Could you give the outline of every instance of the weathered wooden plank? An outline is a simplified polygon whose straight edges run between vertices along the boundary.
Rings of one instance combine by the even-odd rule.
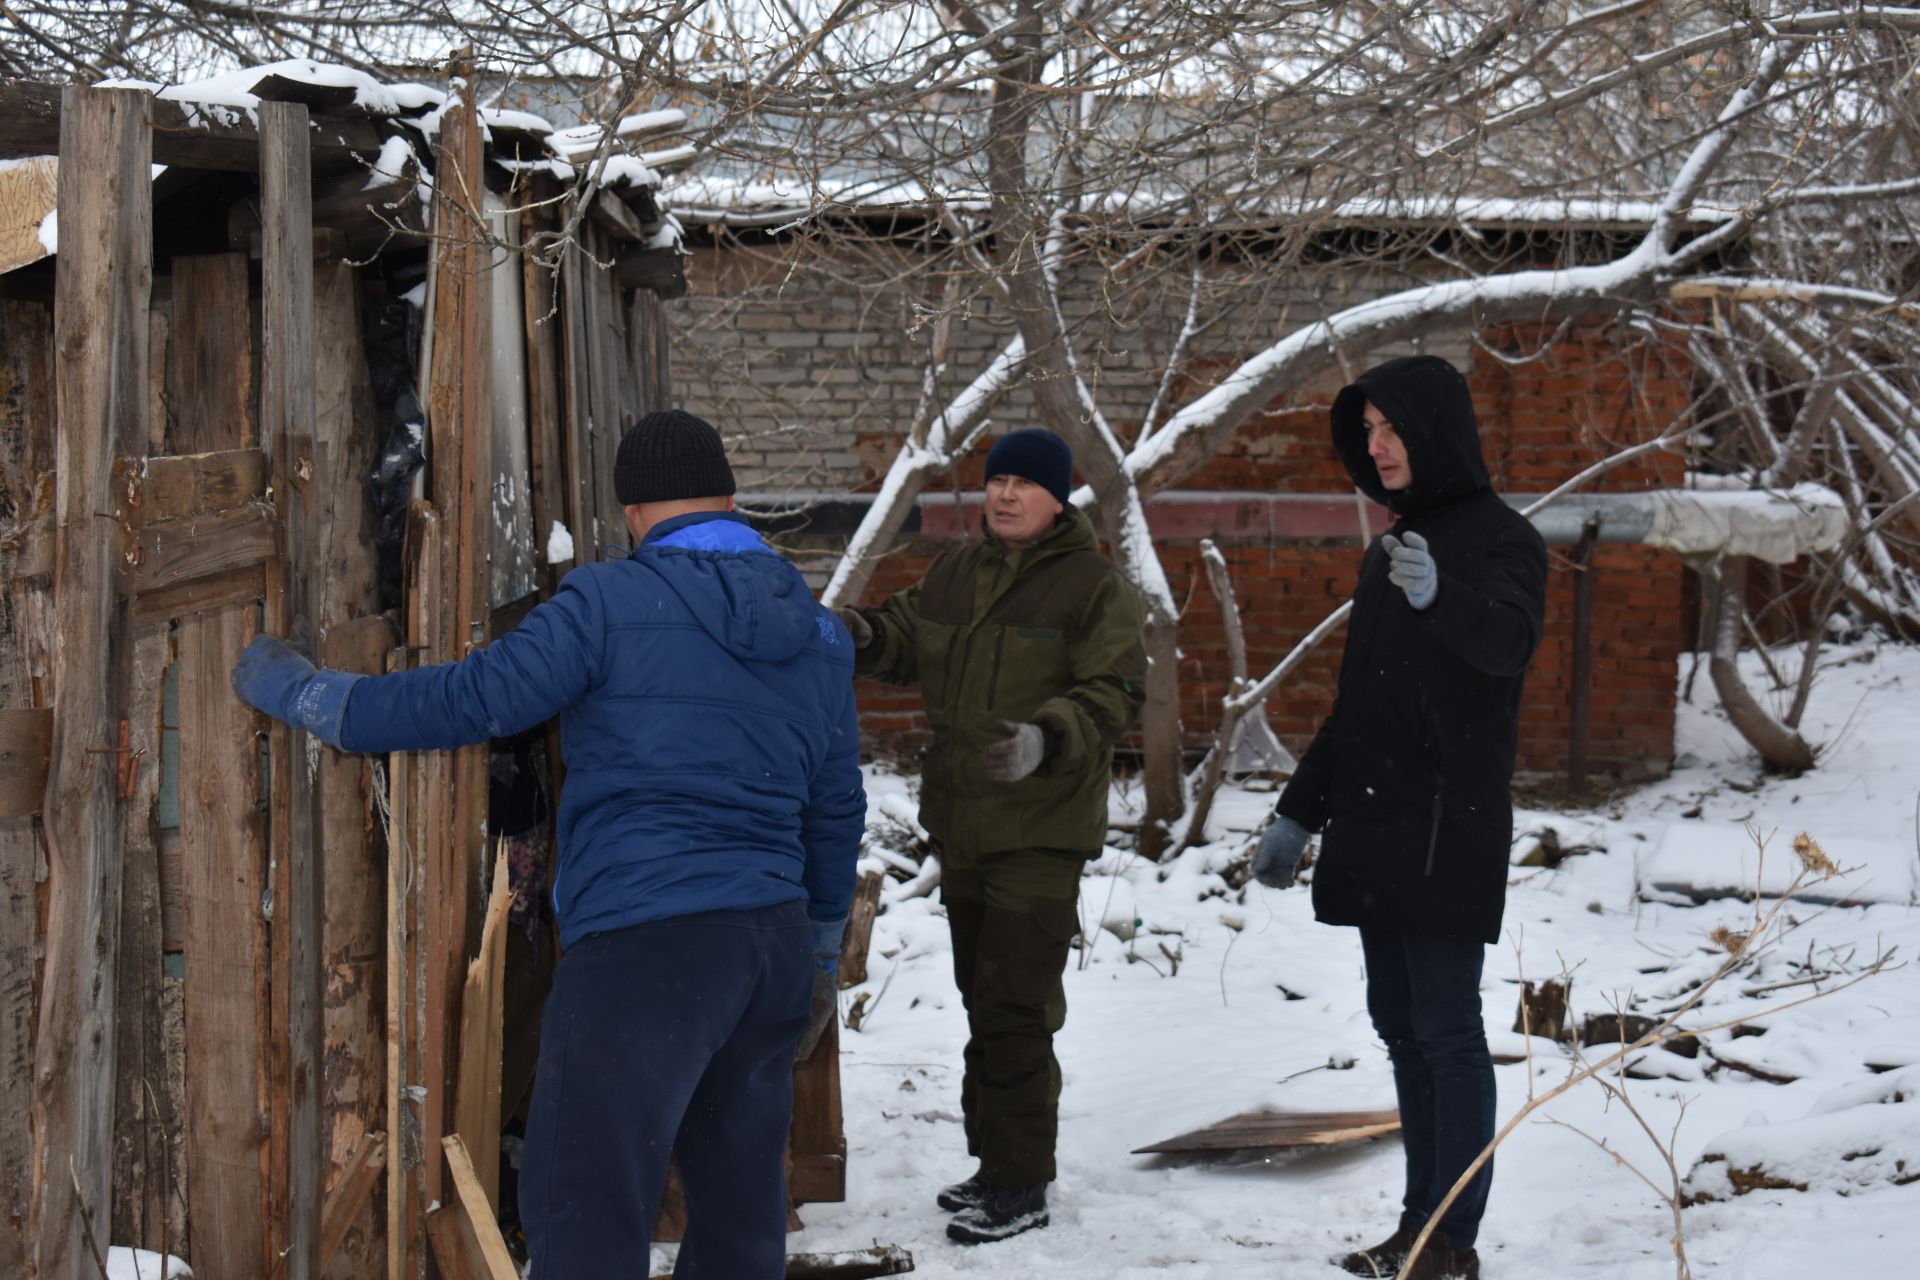
[[[228,254],[175,257],[172,268],[174,413],[170,425],[170,445],[176,453],[187,454],[246,446],[253,438],[250,409],[252,393],[252,329],[246,254]]]
[[[623,398],[622,378],[625,345],[617,329],[618,313],[610,272],[590,263],[584,268],[585,328],[589,397],[590,446],[593,458],[592,506],[598,529],[598,543],[614,542],[626,546],[628,538],[614,480],[617,450],[627,414]],[[610,251],[605,233],[588,224],[581,229],[597,261],[606,261]],[[589,560],[598,558],[598,544],[587,552]]]
[[[543,570],[539,580],[551,591],[568,566],[548,564],[545,552],[555,523],[567,524],[572,519],[567,507],[566,420],[561,386],[562,370],[558,336],[561,325],[555,306],[559,300],[557,274],[530,253],[522,254],[527,374],[530,479],[535,544]],[[531,209],[522,214],[522,240],[529,243],[541,228],[538,214]]]
[[[282,519],[278,591],[270,583],[269,620],[280,635],[318,626],[319,565],[315,539],[322,499],[315,482],[315,378],[310,131],[306,107],[277,101],[259,107],[261,197],[263,225],[261,439],[275,460],[275,483]],[[272,738],[275,857],[288,871],[286,896],[276,901],[275,956],[285,955],[285,1074],[273,1082],[285,1091],[270,1114],[286,1116],[286,1143],[272,1163],[286,1169],[284,1211],[290,1280],[316,1280],[326,1150],[322,1133],[321,1084],[324,994],[322,913],[325,881],[325,852],[314,772],[296,763],[310,747],[302,735],[277,725]]]
[[[43,799],[51,756],[53,729],[53,708],[26,708],[0,709],[0,819],[20,818],[38,813]]]
[[[603,189],[592,194],[588,201],[588,213],[593,221],[617,239],[631,243],[641,243],[646,239],[645,231],[631,209],[614,194]]]
[[[405,783],[395,789],[396,854],[391,858],[389,899],[390,1043],[389,1114],[401,1143],[398,1159],[390,1162],[388,1209],[389,1276],[410,1279],[424,1274],[427,1257],[425,1212],[428,1164],[438,1168],[441,1162],[425,1139],[433,1117],[446,1100],[423,1087],[439,1058],[430,1056],[428,1029],[435,1024],[429,1004],[429,922],[441,897],[427,879],[435,855],[449,841],[451,756],[447,751],[390,756],[393,777]],[[426,502],[410,506],[406,545],[407,658],[412,659],[438,651],[447,645],[446,540],[439,514]]]
[[[136,596],[132,613],[136,623],[179,618],[183,624],[198,614],[261,599],[266,593],[267,566],[263,561],[242,568],[184,581],[171,586],[153,588]]]
[[[234,510],[164,522],[141,529],[138,540],[138,560],[127,577],[127,588],[136,594],[154,591],[258,565],[274,557],[277,550],[277,523],[275,510],[263,504],[251,504]]]
[[[1252,1150],[1331,1145],[1394,1133],[1400,1126],[1398,1111],[1390,1109],[1373,1111],[1284,1113],[1280,1112],[1242,1113],[1195,1131],[1134,1149],[1133,1154]]]
[[[117,1015],[112,1234],[115,1242],[158,1250],[167,1214],[168,1134],[178,1128],[178,1114],[168,1091],[162,1015],[164,1005],[160,869],[155,810],[158,801],[162,694],[172,639],[164,627],[150,627],[136,633],[128,710],[133,789],[127,799],[120,940],[115,981]]]
[[[562,267],[561,353],[562,357],[563,441],[566,480],[565,509],[575,547],[576,563],[589,563],[598,558],[599,533],[594,516],[594,490],[589,357],[586,336],[587,293],[585,256],[577,244],[567,247]]]
[[[476,108],[471,101],[458,104],[442,119],[435,219],[434,313],[428,406],[432,499],[444,522],[447,629],[428,656],[435,661],[455,660],[486,639],[492,459],[488,388],[490,309],[486,246],[476,236],[485,225],[483,151]],[[462,988],[474,933],[472,887],[478,883],[485,849],[486,751],[485,745],[457,750],[450,761],[450,810],[446,835],[427,846],[423,909],[427,1020],[423,1044],[429,1100],[423,1118],[427,1200],[447,1200],[439,1161],[430,1156],[452,1122]]]
[[[260,139],[246,113],[227,109],[208,110],[199,106],[166,99],[152,100],[152,162],[186,168],[251,172],[256,166]],[[52,155],[60,150],[62,104],[60,86],[20,81],[0,81],[0,157]],[[316,161],[330,168],[350,163],[354,158],[378,155],[382,139],[373,123],[366,119],[331,118],[310,124],[311,144]]]
[[[837,1203],[845,1200],[846,1152],[839,1066],[839,1019],[831,1019],[811,1056],[795,1065],[792,1127],[789,1142],[791,1199],[801,1203]]]
[[[460,1261],[456,1274],[472,1275],[482,1280],[517,1280],[518,1273],[508,1252],[469,1155],[457,1134],[448,1134],[443,1141],[451,1197],[445,1208],[457,1214],[458,1234],[446,1233],[446,1240],[459,1242]],[[446,1267],[448,1258],[440,1252],[440,1240],[436,1238],[436,1255]]]
[[[63,91],[59,204],[68,237],[57,276],[55,311],[58,408],[56,617],[61,641],[52,666],[56,716],[45,825],[51,879],[44,977],[36,1040],[34,1189],[30,1230],[42,1278],[78,1280],[90,1262],[82,1239],[87,1222],[104,1235],[110,1213],[113,1069],[116,1045],[114,986],[96,976],[112,972],[118,948],[124,815],[118,770],[98,767],[94,751],[117,743],[131,658],[128,607],[118,588],[119,535],[110,485],[114,457],[141,449],[146,437],[151,241],[149,98],[140,92],[70,88]]]
[[[632,298],[629,331],[629,361],[640,386],[642,412],[673,407],[670,372],[670,326],[664,302],[659,295],[640,289]]]
[[[52,315],[44,305],[0,300],[0,704],[14,715],[39,716],[51,733],[51,709],[35,710],[47,661],[42,624],[49,607],[54,493],[49,476],[55,447]],[[31,1112],[37,975],[37,872],[41,863],[39,839],[31,817],[0,815],[0,1115],[23,1118]],[[28,1244],[23,1235],[31,1189],[31,1126],[17,1122],[0,1126],[0,1275],[25,1274]],[[46,528],[44,565],[18,540],[9,548],[7,530],[42,524]],[[34,793],[24,799],[30,813],[39,811],[51,741],[25,754],[40,761]],[[0,761],[0,778],[25,782],[18,760]]]
[[[500,1108],[506,918],[512,901],[505,845],[500,842],[492,873],[492,882],[477,954],[468,967],[462,1000],[462,1022],[455,1106],[455,1130],[473,1160],[487,1202],[497,1214],[499,1199],[498,1177],[501,1121]]]
[[[878,911],[880,894],[886,878],[879,872],[870,872],[858,878],[844,935],[837,977],[840,989],[844,990],[864,982],[867,977],[868,956],[872,930]]]
[[[322,1267],[330,1267],[352,1226],[372,1201],[388,1160],[388,1142],[384,1133],[375,1132],[364,1135],[338,1171],[327,1193],[321,1219],[319,1259]],[[279,1280],[285,1273],[286,1266],[284,1257],[276,1262],[268,1280]]]
[[[384,947],[386,924],[386,879],[367,786],[368,766],[363,756],[323,752],[316,781],[326,840],[326,898],[322,925],[326,981],[324,1123],[328,1146],[328,1178],[337,1179],[369,1130],[393,1131],[385,1118]],[[375,515],[364,495],[380,433],[360,333],[360,308],[355,271],[343,261],[315,267],[315,485],[329,499],[316,532],[319,581],[319,658],[330,668],[378,674],[399,637],[378,609]],[[384,1266],[384,1215],[375,1204],[334,1247],[324,1274],[343,1280],[379,1273]]]
[[[270,461],[261,449],[233,449],[210,452],[120,460],[119,466],[131,490],[132,517],[137,524],[150,525],[165,521],[220,513],[268,500]]]
[[[268,933],[262,910],[268,885],[265,833],[257,808],[259,765],[256,729],[261,720],[231,694],[231,662],[255,633],[254,608],[243,604],[205,615],[181,627],[178,640],[180,736],[179,792],[186,916],[184,1009],[187,1095],[184,1129],[195,1271],[211,1275],[263,1273],[269,1253],[261,1185],[269,1102],[263,1089],[269,1023],[267,1001]]]

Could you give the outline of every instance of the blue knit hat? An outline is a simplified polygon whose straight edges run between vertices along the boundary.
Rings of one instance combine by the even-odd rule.
[[[1064,506],[1068,504],[1072,483],[1073,461],[1070,449],[1064,439],[1050,430],[1028,428],[1014,431],[1000,438],[990,451],[985,464],[985,478],[990,481],[995,475],[1010,474],[1026,479],[1043,487]]]

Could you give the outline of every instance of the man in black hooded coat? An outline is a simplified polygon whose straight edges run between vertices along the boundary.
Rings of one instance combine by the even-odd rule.
[[[1485,944],[1499,941],[1512,833],[1511,785],[1523,675],[1541,636],[1547,568],[1544,541],[1491,488],[1466,379],[1446,360],[1419,355],[1371,368],[1337,396],[1331,413],[1333,445],[1359,488],[1397,516],[1393,527],[1367,547],[1353,601],[1335,703],[1287,786],[1255,856],[1256,876],[1276,888],[1290,883],[1311,831],[1323,833],[1311,891],[1318,921],[1361,928],[1371,1017],[1391,1056],[1407,1157],[1401,1225],[1386,1241],[1340,1260],[1357,1275],[1395,1274],[1419,1231],[1494,1132],[1494,1080],[1478,995]],[[1449,1209],[1411,1274],[1421,1278],[1478,1277],[1474,1244],[1492,1178],[1490,1161]]]

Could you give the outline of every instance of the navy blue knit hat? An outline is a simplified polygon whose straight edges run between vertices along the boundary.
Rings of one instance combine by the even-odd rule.
[[[1010,474],[1026,479],[1043,487],[1064,506],[1068,504],[1072,483],[1073,462],[1070,449],[1064,439],[1050,430],[1028,428],[1014,431],[1000,438],[990,451],[985,464],[985,478],[989,481],[998,474]]]
[[[720,435],[710,423],[679,408],[645,414],[627,428],[618,446],[614,475],[617,500],[624,506],[663,501],[731,496],[737,489]]]

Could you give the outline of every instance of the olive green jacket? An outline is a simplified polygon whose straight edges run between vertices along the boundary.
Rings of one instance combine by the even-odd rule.
[[[958,855],[975,856],[1017,849],[1046,848],[1096,855],[1105,843],[1114,744],[1136,719],[1144,697],[1145,662],[1140,601],[1134,589],[1101,554],[1087,515],[1071,507],[1035,547],[1011,552],[995,538],[966,542],[938,556],[919,585],[893,595],[880,608],[861,610],[875,636],[856,656],[856,673],[893,683],[920,683],[933,740],[925,761],[920,818],[926,829]],[[1035,773],[1017,782],[992,782],[984,772],[983,749],[1007,734],[1002,721],[1037,723],[1046,737],[1046,754]]]

